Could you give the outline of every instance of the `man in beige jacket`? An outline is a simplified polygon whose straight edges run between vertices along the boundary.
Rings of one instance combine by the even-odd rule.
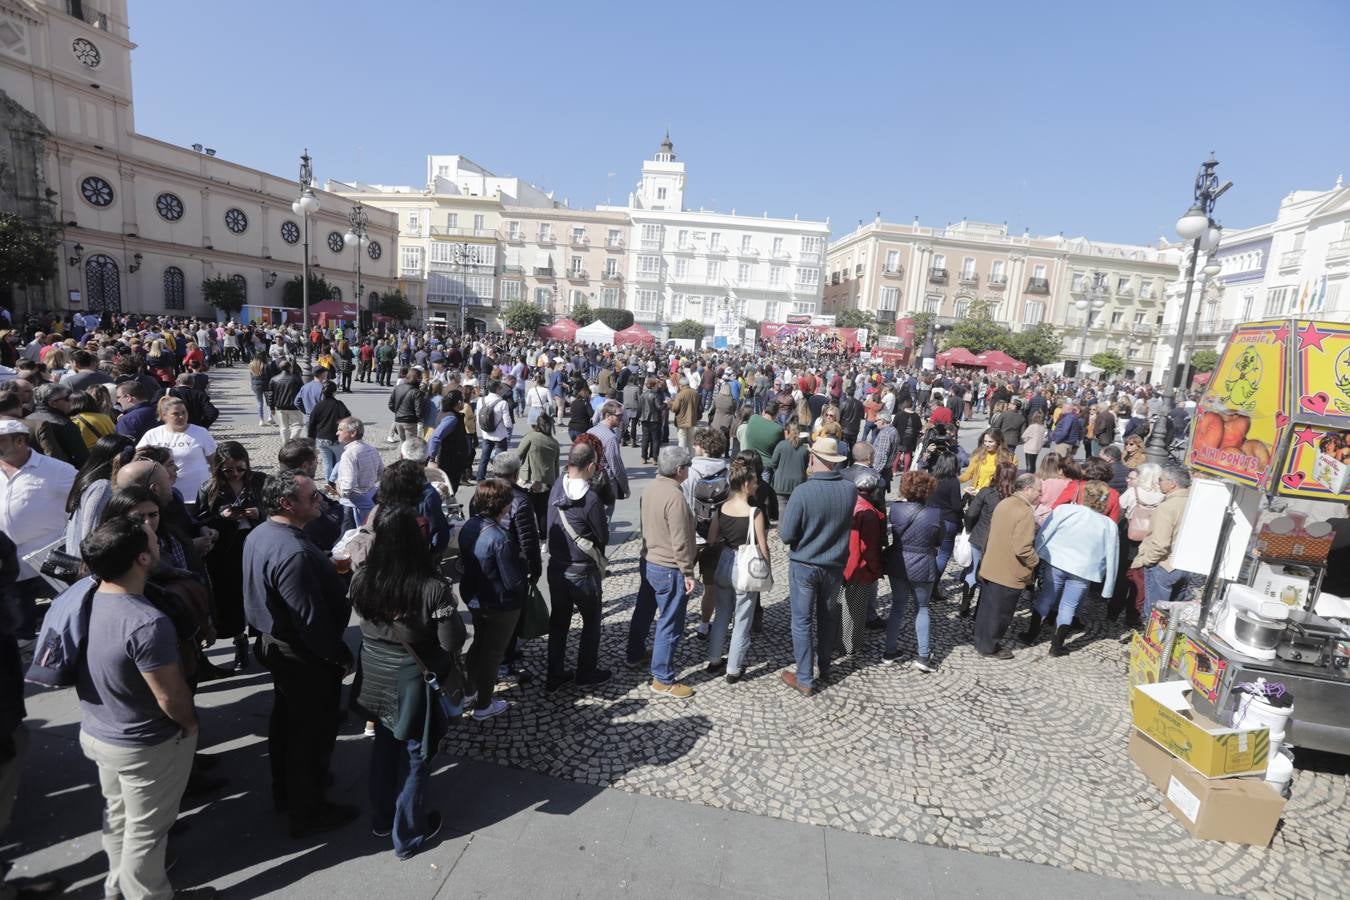
[[[1035,549],[1036,525],[1034,511],[1041,489],[1041,480],[1032,473],[1023,473],[1014,481],[1014,493],[1001,501],[995,508],[991,521],[985,552],[981,559],[979,571],[980,599],[974,630],[974,646],[983,655],[1003,659],[1012,658],[1012,652],[1000,643],[1011,621],[1021,595],[1032,583],[1040,559]]]
[[[685,684],[676,683],[673,660],[684,626],[688,597],[693,589],[697,550],[695,520],[681,488],[691,462],[690,451],[684,447],[666,446],[661,449],[658,459],[658,475],[646,489],[640,498],[643,545],[641,556],[641,581],[628,637],[627,660],[630,665],[641,665],[644,659],[647,634],[655,617],[657,621],[651,656],[652,691],[658,695],[681,700],[691,698],[695,692]]]
[[[1189,581],[1189,573],[1173,569],[1172,552],[1188,499],[1191,480],[1189,470],[1179,466],[1169,465],[1164,468],[1159,478],[1159,489],[1165,496],[1152,515],[1149,534],[1141,543],[1131,568],[1141,568],[1144,574],[1145,598],[1141,616],[1146,624],[1155,603],[1173,600]]]

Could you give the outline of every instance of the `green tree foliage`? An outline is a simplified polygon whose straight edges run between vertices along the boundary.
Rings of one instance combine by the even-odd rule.
[[[944,349],[963,347],[975,354],[994,349],[1007,351],[1011,334],[1010,330],[993,319],[990,304],[984,301],[975,301],[971,305],[966,316],[943,334],[942,343]]]
[[[1089,361],[1092,366],[1101,369],[1102,373],[1108,377],[1113,376],[1124,370],[1127,361],[1115,351],[1104,351],[1092,355]]]
[[[1219,358],[1217,352],[1207,349],[1197,350],[1192,356],[1191,361],[1191,367],[1194,372],[1202,373],[1213,371],[1217,365]]]
[[[1008,347],[1004,348],[1009,355],[1031,366],[1047,365],[1059,359],[1063,349],[1063,338],[1052,325],[1042,323],[1011,335]]]
[[[412,319],[416,309],[405,297],[400,290],[382,293],[378,300],[376,310],[379,314],[389,317],[399,322],[406,322]]]
[[[840,328],[865,328],[875,332],[875,322],[871,314],[865,311],[856,309],[843,309],[836,316],[836,326]]]
[[[0,213],[0,287],[15,284],[23,286],[39,284],[55,276],[57,268],[55,236],[51,229],[32,224],[11,213]]]
[[[602,308],[595,311],[594,319],[603,323],[617,332],[630,327],[634,324],[634,316],[632,312],[627,310],[610,308]]]
[[[588,325],[595,321],[596,317],[596,312],[586,301],[581,301],[574,306],[568,317],[580,327]]]
[[[704,337],[706,332],[705,326],[700,322],[690,319],[684,319],[671,326],[670,333],[671,338],[688,339],[700,339]]]
[[[502,317],[506,327],[518,332],[534,334],[539,327],[548,323],[551,319],[535,304],[527,300],[515,300],[507,305],[503,312]]]
[[[201,282],[201,290],[203,297],[208,304],[228,314],[234,314],[240,311],[245,303],[245,294],[238,284],[231,279],[223,275],[217,275]]]
[[[301,276],[295,276],[283,285],[282,294],[282,305],[289,308],[301,308],[303,304],[303,282]],[[332,288],[323,276],[310,273],[309,284],[309,303],[314,304],[325,301],[331,298]]]

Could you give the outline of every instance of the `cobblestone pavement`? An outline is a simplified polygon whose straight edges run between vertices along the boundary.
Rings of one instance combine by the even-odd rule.
[[[505,717],[456,729],[445,749],[464,756],[532,770],[588,784],[920,843],[1209,892],[1255,897],[1344,897],[1350,873],[1350,771],[1344,758],[1302,753],[1282,828],[1268,850],[1195,841],[1160,806],[1160,796],[1128,759],[1129,708],[1119,628],[1101,622],[1100,607],[1087,611],[1087,631],[1071,639],[1069,657],[1050,659],[1045,641],[1005,662],[978,658],[971,646],[971,623],[957,618],[953,602],[934,599],[932,639],[938,671],[930,676],[880,662],[882,632],[868,632],[868,647],[858,660],[838,663],[831,681],[814,699],[801,698],[781,685],[776,672],[791,662],[785,550],[774,538],[775,588],[765,598],[764,630],[752,638],[746,678],[735,686],[702,673],[707,645],[692,634],[697,595],[691,605],[690,627],[676,654],[682,676],[698,693],[684,704],[655,697],[646,687],[649,675],[623,666],[624,643],[637,585],[636,503],[628,502],[615,514],[621,536],[605,583],[601,663],[615,669],[614,681],[586,693],[572,687],[546,699],[540,679],[503,691],[513,705]],[[384,424],[371,433],[382,439],[387,422],[382,394],[371,392],[347,400],[354,411]],[[235,431],[268,464],[275,459],[276,437],[245,427]],[[536,639],[527,648],[529,667],[542,674],[546,642]],[[912,624],[901,648],[913,655]],[[244,405],[228,401],[223,406],[233,413]],[[576,619],[569,658],[575,658]]]

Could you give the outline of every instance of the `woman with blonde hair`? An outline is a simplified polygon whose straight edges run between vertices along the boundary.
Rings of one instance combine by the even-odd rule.
[[[162,425],[149,429],[136,446],[164,447],[171,452],[178,472],[178,487],[187,503],[195,503],[199,491],[212,477],[212,459],[217,449],[216,441],[205,428],[189,423],[186,403],[175,397],[166,395],[158,401],[157,410]]]
[[[1084,484],[1076,502],[1063,504],[1055,508],[1037,534],[1036,550],[1041,560],[1041,588],[1033,603],[1033,610],[1027,631],[1022,634],[1021,640],[1029,645],[1035,642],[1043,621],[1057,603],[1058,611],[1049,656],[1061,656],[1067,653],[1064,644],[1081,601],[1087,596],[1093,582],[1101,585],[1103,599],[1110,600],[1116,586],[1118,563],[1118,527],[1106,513],[1111,490],[1103,481],[1091,480]]]
[[[1015,464],[1012,453],[1007,449],[1004,436],[999,429],[990,428],[982,434],[978,448],[971,456],[966,468],[959,477],[959,481],[969,487],[972,492],[977,492],[992,484],[997,465],[1001,463]]]

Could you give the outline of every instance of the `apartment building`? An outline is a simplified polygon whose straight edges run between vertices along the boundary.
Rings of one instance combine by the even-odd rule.
[[[637,321],[659,336],[665,336],[671,323],[687,319],[704,322],[709,336],[740,345],[747,321],[782,321],[790,314],[819,314],[822,299],[824,254],[829,235],[829,222],[749,216],[684,208],[686,172],[667,134],[654,156],[642,164],[642,178],[625,207],[598,207],[600,212],[624,214],[629,220],[627,291],[626,301]]]
[[[506,206],[502,211],[498,238],[502,246],[503,262],[498,293],[503,304],[526,298],[554,316],[566,316],[582,302],[592,308],[627,308],[629,218],[626,212],[573,209],[559,205],[554,207]]]
[[[847,308],[871,312],[883,332],[898,319],[920,312],[935,314],[943,324],[963,319],[976,303],[986,307],[994,319],[1017,331],[1044,323],[1066,329],[1065,360],[1113,348],[1127,358],[1137,370],[1150,368],[1154,334],[1161,319],[1163,290],[1176,275],[1176,249],[1102,243],[1086,240],[1009,234],[1006,225],[962,221],[942,228],[884,223],[879,217],[831,243],[827,254],[823,312],[834,315]],[[1103,286],[1105,302],[1096,310],[1078,310],[1078,301],[1087,302],[1094,283]],[[1081,331],[1089,313],[1086,346]]]
[[[3,298],[22,307],[75,311],[216,315],[202,297],[201,282],[220,276],[236,282],[251,306],[280,306],[284,283],[302,272],[304,223],[290,208],[297,196],[300,147],[296,147],[296,172],[278,176],[229,162],[201,143],[185,148],[139,134],[135,129],[130,30],[126,0],[28,0],[0,4],[0,134],[19,161],[28,216],[44,205],[61,229],[58,274],[50,283]],[[397,227],[392,214],[371,210],[367,248],[348,248],[343,240],[351,204],[332,194],[316,191],[321,210],[309,220],[310,263],[334,287],[334,295],[355,298],[393,289]],[[360,285],[355,273],[357,254],[363,252]]]

